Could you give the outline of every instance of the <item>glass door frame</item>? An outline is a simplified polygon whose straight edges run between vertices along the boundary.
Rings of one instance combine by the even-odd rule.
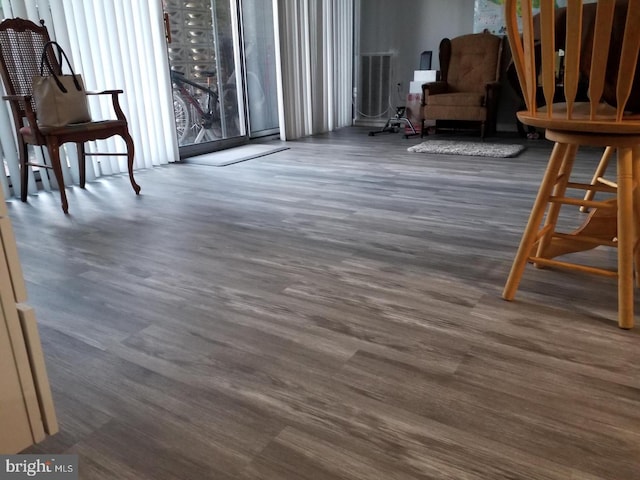
[[[219,43],[216,9],[217,3],[221,1],[228,1],[230,6],[233,53],[236,99],[238,107],[238,120],[240,131],[245,133],[229,138],[224,138],[179,146],[179,155],[181,159],[243,145],[249,143],[249,130],[247,118],[246,85],[244,70],[242,32],[241,18],[238,0],[210,0],[214,40],[215,61],[216,71],[221,72],[220,41]],[[167,39],[167,50],[170,46],[170,16],[167,12],[167,8],[163,8],[165,15]],[[222,131],[226,131],[224,108],[224,95],[219,99],[221,110],[221,117]],[[216,75],[217,91],[224,92],[223,80],[220,75]]]
[[[256,131],[252,130],[251,111],[249,104],[252,101],[249,86],[247,67],[246,38],[244,32],[245,23],[244,16],[244,4],[243,0],[236,0],[238,7],[239,23],[241,30],[241,35],[242,71],[243,88],[245,93],[244,97],[245,105],[244,109],[246,114],[246,129],[250,139],[260,139],[280,135],[280,127],[279,123],[276,127]],[[274,28],[274,36],[277,34]]]

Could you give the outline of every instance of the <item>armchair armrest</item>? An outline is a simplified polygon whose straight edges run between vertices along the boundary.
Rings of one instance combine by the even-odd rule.
[[[422,105],[425,105],[427,97],[430,93],[432,95],[446,93],[448,90],[448,86],[447,82],[441,81],[432,82],[426,83],[422,85],[422,93],[423,91],[422,100]]]
[[[491,106],[497,100],[497,96],[500,89],[501,89],[501,85],[499,81],[493,81],[486,84],[485,87],[486,94],[485,97],[485,106]]]

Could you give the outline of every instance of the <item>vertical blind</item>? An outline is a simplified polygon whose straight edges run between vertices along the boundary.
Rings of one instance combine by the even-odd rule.
[[[169,76],[169,69],[165,43],[161,1],[101,0],[1,0],[3,18],[21,17],[37,22],[43,18],[51,37],[62,45],[77,73],[82,73],[87,90],[123,89],[125,93],[120,96],[121,106],[128,119],[130,132],[135,143],[135,168],[146,168],[179,160]],[[13,194],[19,195],[19,170],[17,150],[9,107],[4,101],[0,109],[0,143],[8,172],[12,179]],[[87,157],[87,182],[99,176],[127,172],[126,157],[107,156],[103,157]],[[71,144],[68,148],[61,149],[65,182],[78,183],[79,177],[75,145]],[[86,143],[87,152],[124,152],[124,144],[118,136],[110,139]],[[93,119],[114,118],[109,96],[89,99]],[[10,192],[6,175],[1,171],[0,179],[6,195]],[[42,188],[48,190],[52,187],[46,175],[42,175]],[[34,176],[30,175],[29,193],[36,192]],[[41,156],[40,148],[36,148],[32,155]]]
[[[274,15],[276,19],[277,65],[281,139],[288,140],[324,132],[352,124],[352,101],[353,20],[354,0],[277,0],[274,4]]]

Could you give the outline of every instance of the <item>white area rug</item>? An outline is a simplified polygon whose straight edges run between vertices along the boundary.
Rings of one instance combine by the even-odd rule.
[[[271,154],[289,149],[281,144],[272,145],[266,144],[255,144],[251,145],[246,145],[216,152],[190,157],[184,160],[185,163],[222,167]]]
[[[410,152],[424,153],[478,156],[501,158],[514,157],[520,154],[527,147],[516,144],[501,144],[482,142],[472,142],[449,140],[430,140],[408,148]]]

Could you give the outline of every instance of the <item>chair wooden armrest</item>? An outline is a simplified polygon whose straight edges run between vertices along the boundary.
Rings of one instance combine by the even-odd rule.
[[[21,124],[16,116],[18,111],[23,111],[28,121],[30,127],[29,134],[39,138],[40,134],[36,118],[36,115],[32,107],[32,96],[28,95],[4,95],[1,99],[6,100],[16,105],[11,109],[17,126]]]
[[[112,90],[96,91],[86,91],[87,95],[112,95],[112,105],[115,113],[118,120],[126,121],[127,120],[125,115],[121,108],[119,101],[119,94],[123,93],[123,90],[117,89]]]
[[[119,94],[123,93],[123,90],[117,89],[116,90],[112,90],[94,91],[87,91],[86,94],[89,95],[94,95],[113,94]]]
[[[4,100],[15,101],[22,101],[27,102],[31,100],[31,96],[25,95],[6,95],[2,96],[3,101]]]

